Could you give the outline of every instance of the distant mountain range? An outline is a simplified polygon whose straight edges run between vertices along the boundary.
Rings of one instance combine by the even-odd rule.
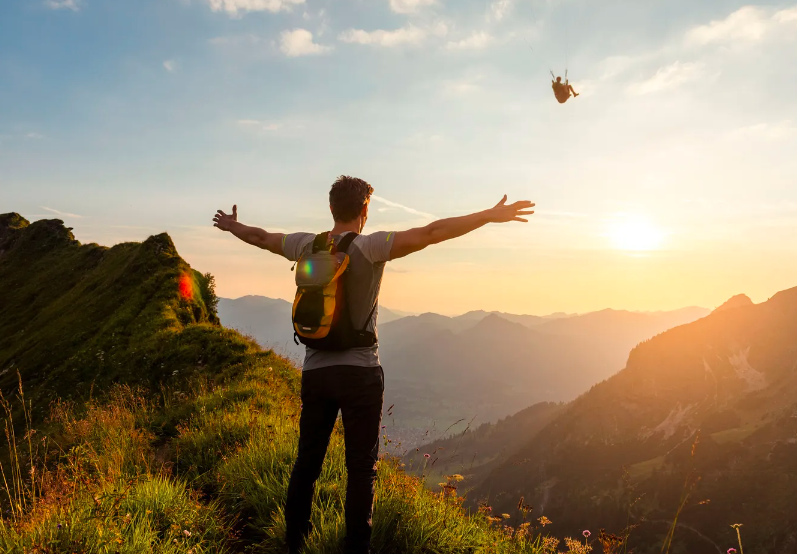
[[[236,299],[220,298],[218,306],[218,312],[223,325],[233,328],[256,339],[262,345],[301,364],[304,356],[304,345],[295,345],[291,323],[292,304],[285,300],[253,295],[248,295]],[[412,314],[406,312],[396,311],[380,306],[378,310],[378,323],[385,324]]]
[[[585,314],[520,315],[476,310],[454,318],[432,313],[401,317],[400,313],[379,307],[380,356],[386,371],[386,406],[394,405],[391,421],[405,444],[413,444],[427,436],[425,432],[438,433],[459,419],[472,420],[474,425],[506,416],[537,402],[570,400],[624,367],[629,351],[640,342],[673,327],[693,321],[710,313],[706,308],[692,307],[673,311],[643,313],[614,310],[606,310]],[[290,324],[290,304],[283,300],[247,295],[235,300],[221,299],[218,311],[223,324],[251,335],[263,345],[299,360],[304,349],[294,344]]]
[[[687,552],[724,552],[736,542],[730,524],[744,523],[745,551],[764,553],[797,553],[797,292],[797,287],[774,295],[769,301],[756,305],[744,295],[734,297],[705,318],[677,327],[643,342],[632,350],[624,369],[567,405],[541,404],[494,424],[421,447],[421,452],[431,452],[442,471],[465,473],[470,503],[486,498],[499,513],[513,510],[520,497],[554,522],[553,532],[581,526],[619,532],[629,523],[637,526],[631,534],[631,547],[661,543],[684,495],[689,492],[676,531]]]

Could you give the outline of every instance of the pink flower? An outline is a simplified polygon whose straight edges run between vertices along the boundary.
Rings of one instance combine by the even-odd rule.
[[[727,550],[727,554],[734,554],[738,551],[734,548],[732,547]]]
[[[424,457],[428,459],[429,457],[430,459],[430,454],[426,453],[425,452]]]
[[[591,534],[592,533],[588,530],[584,530],[583,533],[582,533],[585,538],[588,538]]]

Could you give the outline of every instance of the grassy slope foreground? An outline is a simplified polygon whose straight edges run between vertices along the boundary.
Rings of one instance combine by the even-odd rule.
[[[18,214],[0,214],[0,303],[5,314],[0,323],[0,379],[8,444],[2,453],[0,551],[18,553],[281,552],[284,523],[282,507],[296,442],[298,415],[298,372],[284,359],[258,348],[253,341],[217,325],[211,285],[181,259],[166,234],[109,248],[79,244],[58,219],[29,223]],[[453,475],[443,493],[431,494],[420,481],[405,474],[396,460],[380,460],[374,520],[374,545],[377,552],[555,552],[553,541],[543,539],[521,510],[497,521],[486,507],[467,517],[456,493],[457,477]],[[343,532],[344,471],[342,434],[335,432],[318,487],[308,552],[337,552]],[[580,543],[569,541],[568,551],[581,552]]]

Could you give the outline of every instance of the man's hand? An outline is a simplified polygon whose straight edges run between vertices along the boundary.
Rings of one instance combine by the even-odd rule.
[[[283,255],[282,244],[282,240],[284,236],[282,233],[270,233],[261,228],[253,227],[242,224],[237,221],[237,205],[233,205],[231,214],[227,214],[221,210],[217,210],[213,218],[214,226],[221,230],[230,232],[241,240],[247,243],[269,251],[275,254]]]
[[[528,222],[528,219],[519,216],[527,216],[533,214],[534,210],[528,210],[536,205],[529,201],[518,201],[508,205],[506,203],[508,196],[504,195],[501,201],[488,211],[487,209],[487,215],[490,222],[496,223],[500,223],[512,221]]]
[[[237,205],[233,205],[232,210],[232,214],[228,215],[221,210],[217,210],[217,212],[214,216],[213,220],[214,222],[214,226],[218,228],[223,231],[230,231],[232,228],[234,222],[237,222]]]

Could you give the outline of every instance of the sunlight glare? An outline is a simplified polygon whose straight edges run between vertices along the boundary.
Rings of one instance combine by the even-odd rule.
[[[662,244],[664,237],[664,233],[647,219],[643,217],[634,215],[636,216],[626,216],[612,223],[610,230],[609,236],[615,248],[620,250],[635,251],[646,251],[658,249]]]

